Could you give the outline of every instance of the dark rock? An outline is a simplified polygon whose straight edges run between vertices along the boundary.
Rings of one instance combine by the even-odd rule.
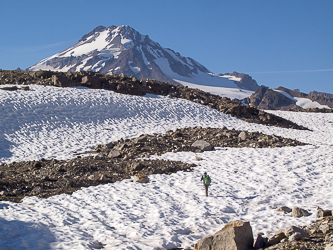
[[[317,208],[317,212],[316,216],[319,218],[328,216],[332,216],[332,210],[324,210],[319,207]]]
[[[71,80],[66,77],[62,75],[52,75],[52,81],[54,86],[61,87],[69,87],[76,86],[76,84],[71,81]]]
[[[137,162],[133,162],[131,166],[133,170],[138,171],[140,171],[146,166],[142,164],[143,163]]]
[[[259,249],[264,248],[267,243],[268,239],[264,237],[263,237],[259,234],[255,240],[254,245],[254,249]]]
[[[13,91],[15,91],[19,89],[15,86],[11,86],[13,87],[4,87],[0,88],[0,90]]]
[[[275,210],[277,211],[284,212],[284,213],[288,213],[292,212],[292,209],[288,208],[290,207],[283,206]]]
[[[298,207],[294,207],[292,210],[292,215],[290,216],[294,217],[298,217],[309,216],[312,215],[307,211],[303,209]]]
[[[93,89],[98,89],[102,88],[102,82],[104,81],[106,81],[101,78],[97,76],[92,76],[86,75],[88,76],[83,76],[81,81],[82,85]]]
[[[277,232],[274,236],[268,239],[265,245],[267,247],[275,245],[279,243],[280,243],[281,240],[285,238],[287,238],[285,234],[286,233],[281,232]]]

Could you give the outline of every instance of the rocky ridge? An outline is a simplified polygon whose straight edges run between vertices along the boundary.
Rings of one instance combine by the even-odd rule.
[[[15,85],[24,85],[35,84],[62,87],[82,86],[90,88],[111,90],[122,94],[139,95],[145,95],[146,93],[167,96],[171,98],[180,98],[192,101],[204,105],[248,122],[280,127],[305,130],[305,128],[292,122],[275,115],[266,113],[251,105],[247,106],[235,101],[230,100],[229,98],[217,96],[197,89],[193,89],[173,84],[171,84],[149,79],[144,80],[133,77],[128,77],[123,74],[119,75],[109,74],[104,74],[93,72],[63,72],[41,71],[28,72],[24,71],[16,71],[0,70],[0,85],[8,84]]]
[[[148,159],[152,155],[159,155],[169,152],[189,151],[194,152],[202,152],[206,150],[212,150],[216,147],[279,147],[305,145],[298,141],[273,135],[267,135],[257,132],[252,132],[213,128],[205,128],[197,127],[179,129],[172,131],[168,131],[164,134],[142,135],[136,138],[128,139],[123,139],[103,145],[98,145],[90,151],[77,153],[77,158],[66,160],[47,160],[15,162],[8,164],[0,164],[0,199],[18,202],[25,196],[37,196],[45,198],[54,195],[64,193],[71,193],[83,187],[91,186],[128,179],[137,174],[143,175],[158,174],[170,174],[179,171],[190,171],[196,165],[179,162]]]

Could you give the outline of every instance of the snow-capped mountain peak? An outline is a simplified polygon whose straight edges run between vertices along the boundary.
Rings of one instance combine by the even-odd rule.
[[[126,24],[121,26],[108,26],[110,27],[99,26],[81,38],[78,43],[63,51],[43,60],[36,64],[28,68],[28,70],[77,71],[94,71],[104,73],[108,73],[123,74],[143,79],[149,78],[171,83],[176,83],[198,88],[202,86],[210,87],[209,93],[220,94],[217,88],[231,88],[237,91],[241,88],[238,81],[227,76],[217,76],[213,74],[204,66],[190,57],[184,57],[170,48],[164,48],[158,43],[151,40],[148,35],[143,35]]]

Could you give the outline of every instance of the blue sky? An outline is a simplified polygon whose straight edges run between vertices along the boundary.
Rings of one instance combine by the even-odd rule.
[[[282,86],[293,89],[297,88],[306,93],[313,90],[333,93],[333,1],[329,0],[231,0],[227,1],[219,0],[192,1],[188,0],[150,1],[125,0],[119,1],[107,0],[65,0],[50,1],[26,0],[12,0],[10,1],[1,1],[0,30],[0,68],[5,69],[27,68],[41,60],[65,49],[76,43],[83,35],[100,25],[106,26],[127,24],[167,48],[171,48],[182,55],[195,59],[214,73],[241,72],[249,74],[261,85],[265,85],[272,88]]]

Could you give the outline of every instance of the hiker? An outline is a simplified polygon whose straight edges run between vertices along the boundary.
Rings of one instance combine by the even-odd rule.
[[[208,188],[211,182],[211,180],[209,176],[208,174],[207,176],[207,172],[204,172],[204,174],[201,178],[201,181],[203,181],[203,185],[204,183],[206,198],[208,195]]]

